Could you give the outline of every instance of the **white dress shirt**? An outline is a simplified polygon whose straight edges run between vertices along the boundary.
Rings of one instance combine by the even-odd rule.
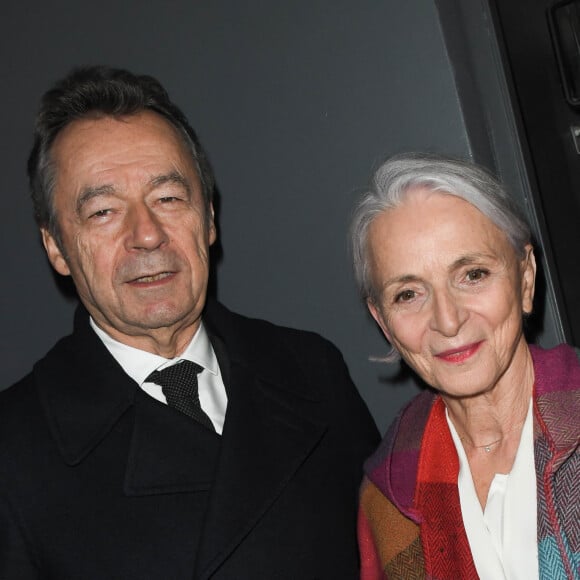
[[[96,325],[91,317],[90,324],[105,346],[127,374],[149,395],[161,402],[167,404],[166,399],[162,391],[162,387],[154,383],[144,381],[154,370],[161,370],[185,359],[198,364],[204,368],[198,375],[199,398],[202,408],[212,422],[218,434],[222,434],[227,404],[227,394],[217,359],[206,330],[201,322],[196,333],[187,347],[181,355],[173,359],[168,359],[124,344],[114,339]]]
[[[458,485],[463,521],[476,568],[481,580],[535,580],[539,578],[537,542],[537,494],[533,446],[532,402],[531,401],[522,431],[521,438],[511,472],[507,474],[496,474],[491,484],[485,508],[483,511],[475,490],[467,457],[458,434],[447,414],[447,420],[459,458]]]

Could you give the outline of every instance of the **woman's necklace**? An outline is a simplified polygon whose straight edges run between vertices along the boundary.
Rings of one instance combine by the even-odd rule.
[[[503,436],[498,439],[494,441],[484,445],[478,446],[473,445],[468,441],[465,438],[461,437],[460,438],[462,442],[465,442],[473,448],[476,449],[484,449],[485,452],[488,453],[490,452],[492,447],[497,444],[503,440]]]
[[[486,444],[477,446],[472,444],[465,436],[459,436],[460,440],[464,443],[466,443],[470,446],[475,449],[483,449],[486,453],[490,453],[491,449],[496,445],[502,441],[506,436],[524,423],[525,419],[515,425],[510,429],[504,433],[501,437],[496,440]]]

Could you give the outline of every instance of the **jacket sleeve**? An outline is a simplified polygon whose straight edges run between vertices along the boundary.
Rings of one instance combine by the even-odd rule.
[[[383,572],[378,551],[375,544],[371,527],[366,511],[367,507],[364,500],[364,491],[371,483],[365,478],[361,487],[361,501],[359,508],[357,527],[357,532],[361,564],[360,575],[360,580],[379,580],[386,577]]]
[[[361,558],[361,580],[383,580],[389,578],[404,578],[412,580],[425,578],[425,565],[421,546],[419,526],[407,518],[385,496],[374,483],[365,477],[361,486],[358,521],[358,539]]]

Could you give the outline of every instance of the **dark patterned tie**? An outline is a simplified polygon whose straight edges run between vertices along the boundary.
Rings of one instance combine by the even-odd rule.
[[[198,373],[202,371],[203,367],[190,361],[185,360],[181,362],[168,367],[160,371],[154,371],[147,377],[146,381],[160,385],[165,396],[168,404],[192,418],[211,430],[216,431],[210,419],[201,407],[198,391]]]

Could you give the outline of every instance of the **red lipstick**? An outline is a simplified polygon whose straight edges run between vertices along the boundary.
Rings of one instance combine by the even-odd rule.
[[[454,349],[441,352],[435,355],[435,357],[445,362],[457,364],[465,361],[474,355],[479,349],[483,342],[483,340],[475,343],[470,344]]]

